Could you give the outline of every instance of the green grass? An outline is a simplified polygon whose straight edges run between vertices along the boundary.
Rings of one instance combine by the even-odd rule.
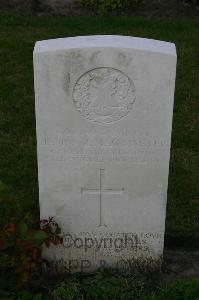
[[[199,24],[195,21],[171,21],[145,20],[140,18],[116,17],[71,18],[67,17],[22,17],[0,16],[0,59],[1,63],[0,74],[0,130],[1,134],[0,143],[0,180],[9,185],[11,190],[13,209],[12,215],[19,219],[26,217],[33,220],[39,216],[38,203],[37,169],[36,152],[35,121],[33,79],[32,52],[34,45],[37,40],[80,35],[103,34],[113,34],[137,36],[174,42],[177,46],[178,60],[176,88],[174,112],[171,156],[166,227],[167,235],[186,239],[190,238],[199,239],[199,218],[198,175],[199,156],[197,151],[198,143],[198,134],[197,130],[199,94]],[[1,210],[0,218],[7,218],[5,211]]]
[[[142,278],[114,276],[101,274],[96,274],[98,275],[85,277],[71,276],[62,281],[50,287],[46,283],[45,292],[38,291],[32,292],[27,290],[7,291],[0,290],[0,297],[4,300],[81,300],[155,300],[199,300],[199,280],[195,279],[179,280],[173,283],[160,285],[150,285],[146,278]],[[48,293],[46,292],[48,287]]]
[[[88,278],[80,280],[72,280],[70,279],[60,284],[53,290],[52,295],[53,300],[75,300],[79,299],[92,300],[107,300],[111,299],[116,300],[199,300],[199,280],[179,280],[172,284],[155,287],[147,284],[146,279],[140,278],[125,278],[117,276],[105,276],[100,274],[92,278]]]

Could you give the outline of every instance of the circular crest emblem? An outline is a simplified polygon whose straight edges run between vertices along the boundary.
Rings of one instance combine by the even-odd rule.
[[[73,99],[75,107],[79,111],[81,115],[90,120],[95,122],[102,123],[110,123],[119,120],[123,117],[126,116],[131,109],[135,100],[135,87],[133,82],[127,75],[120,71],[109,67],[101,67],[89,71],[83,74],[77,81],[74,87],[73,92]]]

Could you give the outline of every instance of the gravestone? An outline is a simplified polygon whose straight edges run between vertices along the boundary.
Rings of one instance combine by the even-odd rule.
[[[129,271],[134,264],[147,265],[157,264],[162,260],[164,237],[168,179],[176,64],[176,52],[174,44],[160,41],[122,36],[84,36],[50,40],[37,42],[34,51],[34,59],[37,137],[40,214],[42,220],[52,216],[62,229],[63,245],[43,249],[43,256],[50,261],[57,271],[90,272],[102,267],[120,271]]]

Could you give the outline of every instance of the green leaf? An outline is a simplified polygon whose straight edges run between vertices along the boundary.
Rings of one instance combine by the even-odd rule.
[[[32,294],[28,291],[23,291],[19,293],[18,296],[18,300],[32,300]]]
[[[42,294],[40,293],[38,294],[36,294],[33,298],[33,300],[42,300]]]
[[[31,235],[30,240],[33,244],[37,245],[41,245],[45,240],[47,237],[46,233],[43,231],[39,230],[37,231],[36,231]]]
[[[9,264],[9,256],[7,255],[1,255],[0,258],[0,268],[4,268],[8,266]]]
[[[11,236],[6,236],[5,238],[3,247],[4,249],[13,247],[15,244],[15,240],[12,236],[10,237]]]
[[[18,225],[17,223],[17,235],[21,238],[25,238],[26,234],[27,234],[28,228],[27,224],[22,221],[22,223],[21,221]]]
[[[10,192],[9,187],[0,180],[0,201],[6,200],[5,199],[8,195]]]

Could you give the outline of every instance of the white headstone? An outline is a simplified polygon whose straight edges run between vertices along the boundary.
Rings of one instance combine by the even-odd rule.
[[[162,258],[164,238],[168,178],[176,65],[176,50],[174,44],[160,41],[122,36],[85,36],[51,40],[37,42],[34,51],[34,59],[37,135],[39,190],[41,219],[54,216],[61,228],[64,236],[63,246],[53,246],[43,251],[43,255],[59,267],[72,272],[79,271],[93,271],[102,266],[119,270],[123,268],[128,269],[136,262],[143,264],[150,262],[157,262]]]

